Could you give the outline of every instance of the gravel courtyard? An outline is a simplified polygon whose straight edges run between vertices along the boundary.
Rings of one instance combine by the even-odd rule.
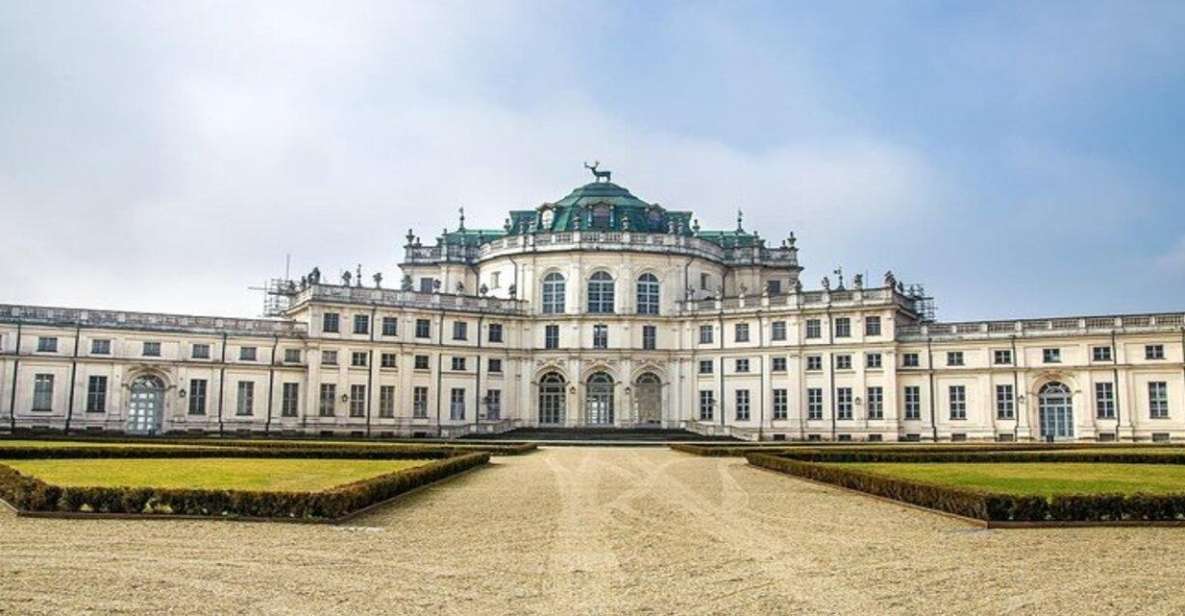
[[[551,448],[522,457],[498,458],[490,466],[410,496],[343,527],[222,522],[38,520],[0,513],[0,613],[429,613],[433,614],[770,613],[906,614],[927,613],[1183,613],[1185,605],[1185,529],[980,530],[938,515],[908,509],[753,468],[738,459],[696,457],[659,448]]]

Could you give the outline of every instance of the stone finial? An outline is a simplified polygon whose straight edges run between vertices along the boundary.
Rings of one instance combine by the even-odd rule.
[[[401,281],[401,291],[413,291],[413,281],[411,276],[407,274],[403,274]]]
[[[381,272],[377,272],[371,277],[374,281],[375,287],[377,289],[381,289],[382,287],[383,274]]]
[[[738,207],[736,220],[737,222],[737,232],[743,232],[743,211]]]
[[[794,285],[794,289],[796,293],[801,293],[803,289],[803,285],[801,281],[802,280],[796,279]]]
[[[406,235],[407,245],[412,245],[415,239],[415,236],[413,231],[410,227]]]
[[[863,288],[863,274],[856,274],[853,278],[853,287],[858,290]]]
[[[822,278],[821,285],[825,291],[829,291],[831,288],[831,283],[829,277],[825,276]]]
[[[795,249],[796,245],[796,237],[793,231],[791,231],[787,240],[788,247],[791,249]]]
[[[837,275],[837,290],[844,290],[844,284],[842,267],[836,267],[838,268],[832,272]]]
[[[342,271],[341,278],[342,284],[349,287],[352,279],[352,273],[348,270]]]
[[[465,231],[465,215],[463,207],[459,207],[458,211],[459,213],[459,224],[458,231]]]
[[[488,285],[483,283],[479,288],[479,292],[481,296],[485,296],[489,293],[489,289]]]
[[[885,272],[883,281],[885,287],[892,289],[897,286],[897,281],[892,271],[890,270]]]
[[[361,287],[362,283],[362,269],[360,264],[357,265],[355,281],[356,286]]]

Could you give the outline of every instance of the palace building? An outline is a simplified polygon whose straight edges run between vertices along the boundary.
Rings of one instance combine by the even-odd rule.
[[[924,292],[886,273],[881,281],[823,279],[820,288],[804,289],[794,235],[772,245],[738,221],[735,230],[703,230],[690,212],[669,210],[636,197],[593,166],[597,180],[532,210],[511,211],[502,229],[467,229],[463,223],[427,244],[408,232],[399,288],[383,288],[381,275],[363,284],[361,271],[343,273],[339,282],[325,282],[319,272],[271,284],[270,318],[245,319],[0,304],[0,429],[84,432],[270,434],[454,437],[524,428],[663,428],[750,439],[887,441],[1034,440],[1165,440],[1185,438],[1185,322],[1182,313],[936,323]]]

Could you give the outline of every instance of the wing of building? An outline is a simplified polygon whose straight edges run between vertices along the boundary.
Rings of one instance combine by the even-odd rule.
[[[274,286],[278,318],[240,319],[0,304],[0,424],[12,429],[150,433],[245,433],[452,437],[529,427],[672,428],[751,439],[892,440],[1165,440],[1185,437],[1185,324],[1180,313],[954,323],[934,323],[924,293],[887,275],[875,286],[857,276],[845,284],[841,274],[818,289],[803,290],[793,234],[773,247],[739,220],[734,230],[702,230],[691,214],[643,201],[598,171],[597,181],[533,210],[511,211],[502,229],[447,229],[430,246],[408,232],[399,290],[362,282],[360,272],[343,274],[341,285],[324,282],[319,271]]]

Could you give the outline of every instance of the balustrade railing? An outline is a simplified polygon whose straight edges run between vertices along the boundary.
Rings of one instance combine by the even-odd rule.
[[[232,318],[124,311],[13,305],[0,305],[0,322],[40,323],[58,325],[81,325],[91,327],[129,328],[153,330],[180,330],[209,331],[288,336],[303,335],[306,331],[306,324],[288,320]]]

